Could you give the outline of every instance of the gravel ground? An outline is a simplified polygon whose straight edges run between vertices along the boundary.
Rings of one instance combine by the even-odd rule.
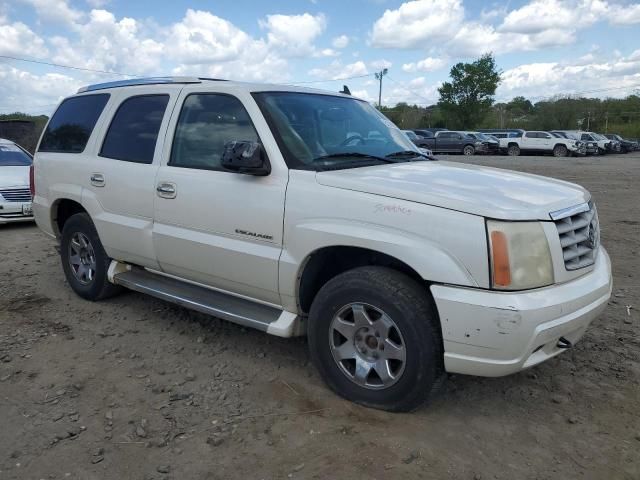
[[[337,398],[323,384],[309,362],[305,339],[283,340],[211,318],[132,292],[97,304],[80,300],[66,285],[53,242],[31,225],[0,227],[0,479],[177,479],[366,478],[545,479],[549,478],[640,479],[640,358],[639,325],[640,153],[601,158],[481,157],[452,159],[548,175],[580,183],[590,189],[598,205],[604,243],[613,259],[614,295],[607,310],[575,348],[535,368],[509,377],[489,379],[453,375],[434,404],[411,414],[390,414],[363,408]]]

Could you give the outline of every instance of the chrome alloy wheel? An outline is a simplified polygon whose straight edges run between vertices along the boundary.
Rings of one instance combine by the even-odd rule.
[[[86,285],[90,284],[95,277],[96,271],[96,256],[92,245],[89,239],[84,233],[76,232],[71,238],[68,248],[69,265],[74,276],[81,284]]]
[[[345,376],[358,385],[370,389],[384,389],[393,385],[401,378],[406,362],[406,352],[405,343],[401,333],[395,322],[384,312],[380,309],[364,303],[351,303],[340,309],[332,320],[329,330],[329,344],[333,358]]]

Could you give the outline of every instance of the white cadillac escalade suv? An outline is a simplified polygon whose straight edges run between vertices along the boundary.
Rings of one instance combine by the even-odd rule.
[[[422,154],[400,130],[368,103],[347,95],[287,86],[261,85],[193,78],[156,78],[88,86],[61,102],[40,140],[32,171],[35,215],[39,228],[60,242],[62,266],[71,288],[84,299],[99,301],[125,287],[278,336],[307,335],[311,358],[330,387],[345,398],[369,406],[395,411],[412,410],[426,401],[448,372],[497,377],[533,366],[571,347],[604,309],[611,292],[610,260],[600,242],[597,212],[589,191],[567,182],[503,170],[439,161]]]

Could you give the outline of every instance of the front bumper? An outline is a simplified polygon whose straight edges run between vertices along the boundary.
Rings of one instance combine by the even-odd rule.
[[[29,214],[24,214],[23,206],[31,207],[31,202],[7,202],[1,199],[0,200],[0,225],[10,223],[32,221],[34,221],[33,213]]]
[[[448,372],[484,376],[502,376],[517,372],[540,363],[565,350],[557,345],[562,336],[573,344],[581,338],[589,325],[605,308],[611,294],[612,284],[610,259],[602,246],[592,271],[572,281],[554,286],[521,292],[499,292],[432,284],[431,289],[440,317],[445,351],[444,358],[445,368]]]

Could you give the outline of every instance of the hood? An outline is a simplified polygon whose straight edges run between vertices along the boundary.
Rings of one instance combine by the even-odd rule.
[[[29,166],[0,166],[0,189],[10,187],[24,187],[29,185]]]
[[[424,161],[320,172],[316,176],[317,182],[322,185],[368,193],[441,207],[491,218],[514,220],[551,220],[548,213],[586,202],[591,198],[589,192],[577,185],[567,182],[535,175],[494,168],[442,161]]]

